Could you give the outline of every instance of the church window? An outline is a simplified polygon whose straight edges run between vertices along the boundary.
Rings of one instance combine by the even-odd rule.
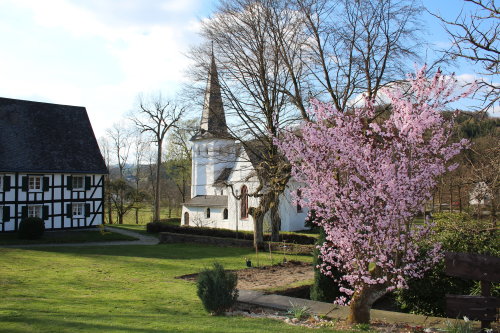
[[[241,188],[241,218],[244,219],[248,218],[248,190],[246,185],[243,185]]]
[[[228,219],[228,210],[226,207],[223,211],[223,219],[226,220]]]
[[[206,218],[210,218],[210,212],[211,214],[210,209],[211,208],[207,208],[206,211]]]
[[[299,200],[301,197],[301,191],[299,188],[296,193],[297,200],[296,205],[296,207],[297,213],[301,213],[303,212],[302,207],[300,204]]]

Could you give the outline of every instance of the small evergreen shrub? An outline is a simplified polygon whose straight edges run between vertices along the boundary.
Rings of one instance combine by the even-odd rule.
[[[447,276],[444,271],[444,259],[426,273],[422,279],[412,279],[408,281],[409,289],[397,290],[396,299],[402,310],[414,313],[435,316],[445,316],[445,294],[460,295],[475,295],[479,289],[478,282]],[[438,213],[434,218],[436,233],[433,240],[441,243],[444,252],[459,252],[500,256],[500,233],[490,220],[478,220],[465,213]],[[500,284],[493,284],[492,296],[500,296]]]
[[[45,225],[43,220],[39,218],[35,217],[29,217],[24,219],[20,222],[18,231],[18,235],[20,239],[39,239],[42,237],[45,230]]]
[[[332,277],[324,275],[317,266],[323,262],[319,256],[321,251],[317,248],[315,248],[313,254],[314,276],[314,283],[311,287],[310,292],[310,296],[311,300],[326,302],[332,303],[340,294],[338,283],[336,283]],[[326,240],[326,235],[323,229],[324,228],[320,228],[320,236],[317,242],[316,246],[321,246]],[[332,273],[335,278],[339,278],[341,274],[337,269],[333,268]]]
[[[201,300],[206,311],[214,315],[221,315],[233,306],[238,297],[238,290],[236,289],[237,281],[237,275],[234,273],[225,271],[223,267],[220,263],[214,263],[212,269],[205,269],[198,275],[197,286],[197,295]]]

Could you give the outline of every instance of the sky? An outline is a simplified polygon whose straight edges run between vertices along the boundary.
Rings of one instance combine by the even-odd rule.
[[[185,55],[190,47],[200,42],[198,32],[200,20],[209,17],[216,6],[216,0],[0,0],[0,96],[12,98],[71,105],[86,106],[96,137],[104,136],[105,130],[120,120],[133,109],[138,94],[158,91],[173,98],[187,80],[185,73],[189,65],[189,60]],[[460,0],[423,0],[424,5],[432,12],[438,12],[448,18],[455,18],[464,3]],[[428,33],[424,38],[432,44],[444,47],[449,42],[446,34],[435,19],[426,13],[424,20]],[[463,65],[455,71],[460,77],[469,78],[474,76],[472,68]]]

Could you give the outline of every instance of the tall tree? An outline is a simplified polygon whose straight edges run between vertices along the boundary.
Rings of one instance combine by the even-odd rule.
[[[169,130],[174,127],[180,119],[186,109],[179,106],[173,102],[164,98],[161,93],[158,93],[147,97],[140,95],[138,98],[138,110],[131,119],[142,133],[150,135],[152,142],[155,142],[157,146],[156,163],[156,183],[153,220],[158,221],[160,217],[160,173],[162,162],[162,150],[164,140]]]
[[[261,228],[264,216],[267,212],[271,212],[273,239],[277,239],[280,226],[278,210],[280,196],[285,189],[290,178],[290,166],[277,150],[273,140],[284,126],[300,119],[310,120],[306,111],[310,97],[330,98],[341,111],[349,107],[348,101],[358,94],[365,93],[374,98],[380,87],[400,77],[403,59],[416,55],[418,27],[414,24],[420,8],[412,0],[386,1],[364,0],[359,1],[305,0],[222,0],[213,19],[202,22],[202,36],[211,41],[220,67],[220,81],[228,112],[240,119],[239,126],[233,127],[231,134],[242,142],[248,152],[259,160],[256,169],[260,185],[252,195],[259,198],[259,205],[251,210],[255,223],[257,243],[261,240]],[[192,52],[193,57],[205,72],[207,67],[206,47],[201,46]]]
[[[111,143],[111,150],[113,151],[119,170],[120,179],[124,179],[124,169],[127,163],[129,156],[130,150],[132,146],[131,137],[132,139],[132,134],[129,128],[127,128],[123,122],[121,123],[115,123],[111,128],[106,131]]]
[[[426,257],[419,254],[422,245],[432,231],[429,224],[418,226],[413,223],[413,219],[421,210],[423,203],[430,198],[438,176],[454,166],[447,167],[447,162],[467,144],[467,140],[451,143],[452,122],[445,119],[440,112],[447,104],[464,96],[455,92],[454,78],[447,77],[438,72],[431,80],[426,79],[424,67],[409,82],[411,96],[406,96],[402,88],[384,91],[391,103],[391,114],[385,119],[376,118],[377,110],[373,99],[367,99],[365,107],[359,107],[348,113],[335,109],[334,104],[326,105],[318,102],[313,110],[317,122],[303,125],[299,137],[294,133],[285,133],[280,146],[293,166],[293,175],[306,185],[302,192],[302,203],[315,210],[317,222],[325,229],[328,242],[322,246],[323,272],[331,274],[330,268],[335,267],[343,273],[341,280],[344,284],[340,290],[350,296],[350,308],[349,321],[353,323],[367,323],[370,319],[370,309],[373,303],[387,292],[396,288],[405,288],[407,278],[418,277],[439,259],[439,244],[425,244],[430,248]]]
[[[500,71],[500,8],[495,4],[495,0],[465,0],[465,4],[468,5],[467,9],[463,9],[458,16],[454,20],[447,19],[437,14],[433,14],[442,22],[452,41],[452,47],[445,52],[453,58],[463,59],[474,65],[479,65],[482,69],[478,70],[478,74],[485,76],[478,83],[477,87],[482,93],[485,103],[484,110],[492,109],[497,106],[500,99],[500,86],[498,82]]]
[[[111,151],[109,142],[106,137],[99,137],[99,147],[107,167],[108,173],[105,177],[105,189],[104,196],[107,209],[108,219],[108,224],[113,224],[112,203],[110,193],[108,188],[110,183],[110,164],[111,156],[110,158]]]

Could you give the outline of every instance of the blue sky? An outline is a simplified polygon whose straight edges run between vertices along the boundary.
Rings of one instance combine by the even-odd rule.
[[[185,72],[190,62],[184,55],[190,46],[198,43],[199,20],[209,16],[215,7],[216,1],[209,0],[5,0],[0,0],[0,96],[73,105],[86,106],[97,136],[103,135],[106,128],[119,121],[122,116],[133,109],[137,94],[142,92],[161,91],[166,95],[174,95],[186,79]],[[459,0],[424,0],[424,4],[433,12],[439,12],[448,18],[454,18],[463,6],[463,2]],[[448,38],[436,20],[429,15],[424,16],[428,34],[424,37],[431,43],[441,46],[448,44]],[[467,65],[454,70],[465,78],[473,75],[473,69]]]

